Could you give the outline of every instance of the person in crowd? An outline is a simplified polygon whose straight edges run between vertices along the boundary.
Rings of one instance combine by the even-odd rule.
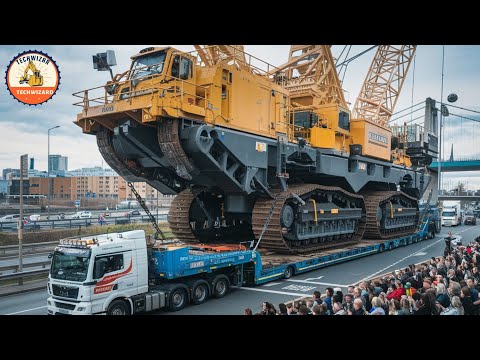
[[[365,315],[366,312],[363,305],[362,299],[359,297],[357,298],[355,298],[353,304],[353,309],[351,313],[351,315]],[[357,287],[356,289],[358,289]]]
[[[346,293],[344,297],[343,307],[347,313],[350,312],[350,314],[353,310],[353,295],[349,293]]]
[[[395,299],[398,301],[400,300],[402,295],[405,295],[405,289],[404,289],[402,284],[401,281],[397,280],[395,283],[395,289],[387,292],[387,300]]]
[[[307,299],[306,303],[307,309],[307,314],[310,315],[312,314],[312,309],[314,305],[314,303],[313,299]]]
[[[333,309],[332,308],[332,297],[334,293],[334,292],[333,288],[329,287],[327,287],[326,290],[326,296],[323,302],[327,304],[327,310],[330,312],[328,313],[332,313]]]
[[[320,291],[314,291],[313,296],[314,306],[315,304],[320,305],[323,301],[321,299],[321,295]]]
[[[354,290],[355,286],[351,285],[349,287],[348,285],[347,292],[349,294],[354,295]]]
[[[328,309],[328,307],[326,303],[324,301],[320,306],[320,315],[330,315],[331,313]]]
[[[283,303],[279,303],[278,308],[279,310],[277,314],[280,315],[288,315],[287,308],[285,304]]]
[[[354,290],[354,300],[359,299],[362,301],[362,308],[365,308],[366,302],[366,301],[365,297],[361,296],[361,291],[362,291],[360,287],[355,287]]]
[[[474,315],[474,307],[472,299],[470,290],[467,286],[463,286],[461,289],[461,299],[462,305],[464,309],[464,314],[467,315]]]
[[[287,311],[287,315],[297,315],[297,311],[296,313],[293,303],[292,304],[291,302],[286,305]]]
[[[412,313],[412,309],[409,301],[407,297],[406,296],[401,298],[400,304],[401,310],[397,311],[397,315],[411,315]]]
[[[321,315],[321,305],[315,304],[312,309],[312,315]]]
[[[411,286],[413,285],[409,282],[406,282],[404,286],[405,292],[405,296],[406,294],[407,298],[412,296],[416,291],[416,289]]]
[[[298,315],[308,315],[308,311],[306,310],[308,310],[306,305],[301,305],[299,309]]]
[[[474,303],[478,300],[479,295],[479,291],[475,288],[475,279],[473,276],[469,276],[466,280],[466,284],[470,290],[471,294],[472,300]]]
[[[419,295],[421,296],[420,301],[420,306],[417,311],[414,311],[414,315],[437,315],[438,311],[435,303],[432,304],[431,301],[430,297],[426,292]]]
[[[447,290],[444,283],[438,283],[436,287],[436,302],[442,306],[442,308],[446,308],[450,306],[450,298],[448,295]]]
[[[333,305],[333,315],[346,315],[347,313],[344,309],[341,303],[339,302],[335,302]]]
[[[450,306],[447,308],[442,307],[444,306],[440,306],[442,311],[441,311],[440,315],[464,315],[464,311],[461,300],[458,296],[453,296],[451,300]]]
[[[338,302],[342,303],[343,301],[343,293],[341,289],[342,288],[337,287],[332,290],[334,290],[334,294],[332,298],[332,302]]]
[[[400,302],[394,299],[393,299],[388,302],[388,314],[391,315],[406,315],[402,309],[401,308]]]
[[[385,312],[383,308],[382,309],[383,302],[377,297],[373,297],[372,302],[372,307],[370,311],[369,312],[370,315],[385,315]]]
[[[245,308],[244,311],[244,315],[253,315],[252,310],[249,308]]]
[[[423,284],[422,288],[418,290],[421,294],[426,292],[430,287],[431,289],[432,282],[430,278],[429,277],[425,277],[422,284]]]

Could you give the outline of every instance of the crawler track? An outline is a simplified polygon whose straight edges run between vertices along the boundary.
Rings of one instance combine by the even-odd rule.
[[[412,234],[416,231],[418,224],[418,204],[416,210],[415,218],[412,225],[399,228],[397,230],[393,230],[389,232],[380,228],[378,219],[377,218],[377,209],[388,202],[394,197],[404,198],[402,200],[408,203],[416,204],[418,200],[402,192],[394,191],[386,191],[374,192],[370,191],[362,194],[364,198],[367,214],[366,228],[364,237],[368,239],[390,239],[405,236]],[[405,208],[405,210],[411,210],[411,208]]]
[[[272,213],[269,225],[262,237],[259,247],[276,253],[293,254],[298,254],[339,247],[358,242],[362,237],[365,227],[365,219],[363,215],[355,233],[343,235],[336,239],[332,237],[328,240],[317,238],[304,242],[304,245],[298,246],[294,246],[295,242],[286,239],[284,235],[284,230],[281,224],[281,216],[283,207],[287,200],[293,198],[292,193],[301,196],[316,190],[340,193],[350,198],[363,200],[362,196],[350,193],[338,187],[331,187],[312,184],[307,184],[303,185],[293,185],[285,192],[281,191],[280,193],[273,191],[277,200],[267,199],[258,199],[255,205],[252,216],[252,225],[256,240],[260,237],[265,223],[269,217],[272,206],[275,202]]]

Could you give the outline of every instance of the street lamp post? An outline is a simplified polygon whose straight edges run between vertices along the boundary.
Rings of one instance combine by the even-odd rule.
[[[57,126],[48,129],[47,133],[48,135],[48,147],[47,166],[47,181],[48,187],[47,206],[47,219],[49,219],[50,215],[50,198],[51,194],[50,185],[50,158],[49,160],[50,152],[50,131],[54,129],[61,127],[57,125]]]
[[[440,119],[439,123],[440,127],[439,136],[438,141],[439,139],[439,147],[438,168],[438,195],[441,196],[442,176],[442,167],[443,145],[443,117],[449,116],[449,112],[447,106],[443,102],[443,93],[444,71],[445,47],[444,45],[442,48],[442,66],[441,85],[441,89],[440,112]],[[458,100],[457,94],[450,94],[447,98],[448,102],[452,103]]]

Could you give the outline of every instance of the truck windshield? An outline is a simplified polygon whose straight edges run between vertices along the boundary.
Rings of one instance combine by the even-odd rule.
[[[444,212],[443,211],[442,216],[447,217],[453,217],[455,216],[455,212],[451,211],[452,212],[448,211],[450,212]]]
[[[161,74],[163,70],[165,58],[165,51],[162,51],[139,57],[135,59],[132,66],[132,70],[130,78],[134,79],[154,74]]]
[[[55,279],[61,279],[82,282],[86,280],[87,276],[91,253],[90,249],[67,248],[57,247],[54,253],[51,266],[51,277]]]

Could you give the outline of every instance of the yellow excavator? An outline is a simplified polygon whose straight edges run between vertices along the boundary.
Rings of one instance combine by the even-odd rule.
[[[37,69],[32,61],[29,61],[28,65],[27,66],[24,71],[24,75],[21,78],[19,82],[21,84],[27,83],[31,86],[42,86],[43,84],[43,76],[41,75],[39,70]],[[31,70],[33,74],[29,76],[28,73]]]

